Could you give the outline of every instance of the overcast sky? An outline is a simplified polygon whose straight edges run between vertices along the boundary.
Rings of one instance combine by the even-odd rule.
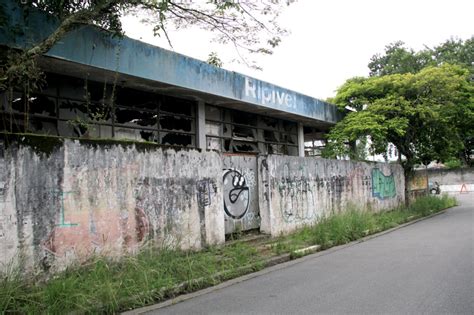
[[[367,65],[371,56],[378,52],[383,52],[385,45],[400,39],[416,50],[421,49],[426,45],[432,47],[452,37],[464,39],[470,38],[474,33],[474,0],[468,0],[385,0],[299,0],[286,9],[280,18],[280,24],[291,31],[271,56],[262,56],[258,58],[258,63],[264,71],[257,71],[230,61],[236,57],[233,49],[209,43],[211,36],[202,32],[190,30],[184,30],[171,34],[174,51],[205,61],[210,51],[216,51],[224,63],[223,68],[245,74],[321,99],[334,96],[336,89],[350,77],[368,75]],[[171,49],[164,39],[154,37],[150,26],[142,26],[135,17],[128,17],[123,20],[126,35],[167,49]]]

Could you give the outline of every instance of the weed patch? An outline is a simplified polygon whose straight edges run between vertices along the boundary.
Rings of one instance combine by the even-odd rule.
[[[38,279],[22,279],[18,273],[11,272],[0,281],[0,313],[65,313],[75,311],[82,313],[96,312],[113,313],[123,310],[142,306],[159,301],[177,294],[195,290],[263,267],[263,263],[258,265],[263,259],[255,248],[242,243],[237,243],[230,246],[219,248],[212,248],[199,252],[187,252],[172,250],[159,250],[152,248],[147,248],[134,257],[127,257],[119,261],[114,261],[101,257],[94,258],[86,265],[70,268],[42,284],[37,284]],[[251,270],[245,270],[241,267],[251,265]],[[215,279],[216,274],[220,275],[219,279]],[[200,280],[187,283],[193,279]]]
[[[276,254],[280,254],[293,251],[294,249],[318,244],[324,249],[343,244],[356,240],[368,235],[392,228],[407,222],[439,211],[456,205],[456,200],[446,195],[440,197],[428,196],[420,198],[415,201],[407,208],[400,208],[382,212],[375,213],[369,210],[364,210],[351,208],[344,212],[321,218],[314,226],[307,226],[289,236],[281,238],[273,247]]]
[[[67,313],[71,312],[88,313],[114,313],[155,303],[179,294],[192,291],[263,268],[265,259],[272,255],[278,255],[289,253],[291,258],[298,258],[305,254],[297,249],[319,244],[322,249],[346,243],[360,238],[455,205],[455,199],[447,196],[438,197],[428,196],[417,200],[407,209],[401,208],[386,212],[375,213],[358,209],[347,209],[347,211],[320,219],[316,225],[307,226],[292,234],[273,239],[270,244],[264,244],[265,251],[257,244],[252,245],[238,241],[228,246],[220,247],[211,247],[199,252],[182,251],[151,248],[145,248],[136,256],[123,258],[119,261],[98,257],[81,266],[71,267],[47,281],[39,278],[26,278],[13,268],[4,275],[0,274],[0,313]]]

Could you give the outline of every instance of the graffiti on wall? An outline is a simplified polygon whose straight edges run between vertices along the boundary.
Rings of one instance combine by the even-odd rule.
[[[205,180],[200,180],[196,182],[196,187],[197,195],[198,205],[200,208],[204,208],[211,205],[211,184],[209,179],[203,179]]]
[[[200,226],[201,246],[206,246],[207,240],[205,213],[205,208],[210,206],[211,204],[212,193],[216,193],[217,189],[217,186],[214,180],[208,179],[204,179],[196,182],[196,188],[198,207],[199,212]]]
[[[112,185],[106,181],[100,184],[100,189],[105,188],[100,199],[84,197],[86,182],[74,182],[73,186],[78,187],[78,191],[55,191],[51,193],[58,199],[58,215],[51,231],[42,241],[42,247],[49,257],[67,257],[86,258],[95,253],[117,253],[123,251],[133,251],[141,247],[148,240],[152,238],[159,240],[160,244],[176,246],[180,241],[184,222],[187,218],[187,210],[194,200],[198,204],[201,244],[205,246],[207,237],[206,232],[206,209],[213,203],[212,199],[217,190],[217,185],[214,179],[205,178],[197,181],[185,179],[145,177],[130,177],[123,182],[123,186],[130,185],[129,193],[106,188]],[[99,177],[104,178],[108,176],[83,176],[83,178]],[[122,194],[121,198],[116,194]],[[237,200],[231,199],[237,204]]]
[[[185,218],[186,209],[192,201],[194,194],[194,181],[183,181],[179,179],[169,178],[147,177],[138,178],[135,185],[134,192],[136,207],[142,209],[155,224],[154,238],[164,237],[172,231],[177,231],[181,228]]]
[[[375,167],[372,171],[372,196],[382,200],[385,199],[392,198],[396,196],[396,189],[395,180],[393,174],[387,175],[389,176],[384,175],[382,171]]]
[[[415,173],[413,177],[410,178],[409,182],[409,186],[410,190],[426,190],[428,187],[428,178],[426,173]]]
[[[88,211],[77,211],[73,216],[75,224],[61,224],[61,220],[42,243],[44,249],[49,253],[56,257],[60,257],[73,255],[77,257],[87,257],[91,254],[101,251],[106,251],[124,247],[130,249],[141,244],[145,239],[149,231],[149,224],[147,216],[143,210],[138,207],[133,210],[124,209],[113,213],[104,209],[91,209]]]
[[[148,217],[139,198],[134,201],[126,199],[122,194],[118,194],[113,190],[106,189],[100,199],[90,198],[84,198],[84,193],[89,190],[90,194],[95,192],[89,189],[91,182],[84,179],[98,178],[103,179],[111,172],[123,172],[127,167],[103,169],[99,168],[88,170],[87,176],[76,176],[73,186],[77,187],[78,191],[66,191],[56,190],[52,191],[53,196],[58,196],[58,215],[55,226],[42,242],[42,247],[47,253],[56,257],[65,257],[74,256],[78,258],[85,258],[94,253],[103,252],[111,253],[124,250],[133,250],[141,246],[148,237],[150,230],[150,225]],[[110,185],[107,181],[93,181],[97,190]]]
[[[224,209],[226,214],[230,217],[234,219],[240,219],[245,216],[249,207],[250,197],[250,190],[245,177],[242,173],[234,169],[228,169],[224,171],[223,180],[224,202]]]
[[[287,163],[284,167],[284,173],[278,184],[278,188],[280,196],[280,208],[281,214],[285,222],[304,222],[313,220],[316,216],[316,208],[314,202],[314,198],[312,186],[313,181],[309,177],[304,176],[305,172],[304,168],[300,167],[299,172],[299,176],[291,176],[290,168]]]
[[[67,221],[66,222],[65,213],[65,209],[64,204],[65,196],[69,194],[76,193],[73,191],[53,191],[54,194],[58,194],[60,197],[60,207],[59,218],[59,222],[57,225],[60,227],[69,227],[76,226],[79,224],[75,223],[71,223]]]

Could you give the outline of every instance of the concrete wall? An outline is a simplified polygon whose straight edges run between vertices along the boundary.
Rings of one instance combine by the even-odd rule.
[[[160,246],[176,246],[186,249],[198,249],[207,244],[218,244],[224,242],[224,213],[222,209],[222,159],[218,153],[154,148],[146,152],[133,146],[81,144],[77,141],[67,140],[49,155],[35,152],[34,147],[23,145],[12,145],[0,150],[0,266],[19,258],[24,269],[39,267],[44,269],[64,267],[73,261],[81,261],[93,254],[117,256],[136,251],[146,243],[152,241]]]
[[[438,182],[440,186],[441,192],[461,192],[461,188],[465,192],[474,192],[474,168],[463,168],[461,169],[456,169],[452,170],[444,169],[428,169],[428,181],[431,183]]]
[[[330,213],[342,211],[350,204],[360,207],[369,207],[376,211],[393,208],[404,203],[404,181],[403,170],[398,164],[366,163],[283,156],[260,157],[258,161],[259,173],[259,194],[260,210],[262,219],[261,230],[274,236],[291,231],[305,225],[314,223],[321,217]]]
[[[167,149],[145,144],[129,144],[99,140],[65,140],[49,137],[20,136],[14,140],[0,140],[0,253],[0,271],[10,262],[17,261],[25,271],[34,268],[58,270],[74,262],[80,262],[95,254],[115,257],[136,252],[146,244],[187,249],[199,249],[206,245],[220,244],[225,241],[225,234],[241,230],[257,228],[274,236],[292,231],[304,225],[315,223],[321,216],[345,210],[348,205],[371,208],[375,211],[396,207],[404,202],[404,179],[401,167],[393,164],[363,163],[276,155],[264,156],[224,156],[220,153]]]

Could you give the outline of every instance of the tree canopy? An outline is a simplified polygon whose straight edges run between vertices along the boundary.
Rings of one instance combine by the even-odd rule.
[[[357,78],[349,80],[340,88],[334,102],[340,106],[349,106],[358,110],[348,114],[330,133],[327,154],[334,156],[352,155],[346,143],[370,136],[373,154],[385,154],[388,144],[392,143],[405,158],[401,163],[407,171],[417,164],[427,164],[434,160],[444,161],[457,154],[464,146],[462,134],[466,132],[472,136],[472,126],[474,119],[473,86],[469,79],[469,72],[458,65],[445,64],[438,67],[429,66],[416,73],[396,74],[367,78]]]
[[[428,66],[438,66],[444,63],[456,64],[469,69],[473,74],[474,64],[474,37],[464,41],[460,39],[456,39],[452,38],[439,45],[432,48],[427,47],[417,52],[410,48],[405,47],[405,43],[401,41],[397,41],[386,46],[384,54],[376,54],[372,56],[369,64],[370,76],[379,76],[400,73],[415,73]]]
[[[356,158],[355,154],[348,144],[369,138],[371,145],[370,154],[386,154],[388,145],[392,143],[403,157],[400,161],[408,176],[416,164],[427,164],[433,161],[446,161],[453,158],[461,158],[467,165],[472,163],[471,157],[474,150],[474,79],[473,75],[474,47],[474,37],[465,41],[452,39],[435,47],[416,52],[405,47],[403,42],[396,42],[387,46],[384,54],[375,54],[369,63],[370,77],[357,77],[349,79],[338,89],[336,97],[331,100],[342,108],[349,108],[353,110],[329,133],[327,149],[324,153],[325,157],[348,156]]]

